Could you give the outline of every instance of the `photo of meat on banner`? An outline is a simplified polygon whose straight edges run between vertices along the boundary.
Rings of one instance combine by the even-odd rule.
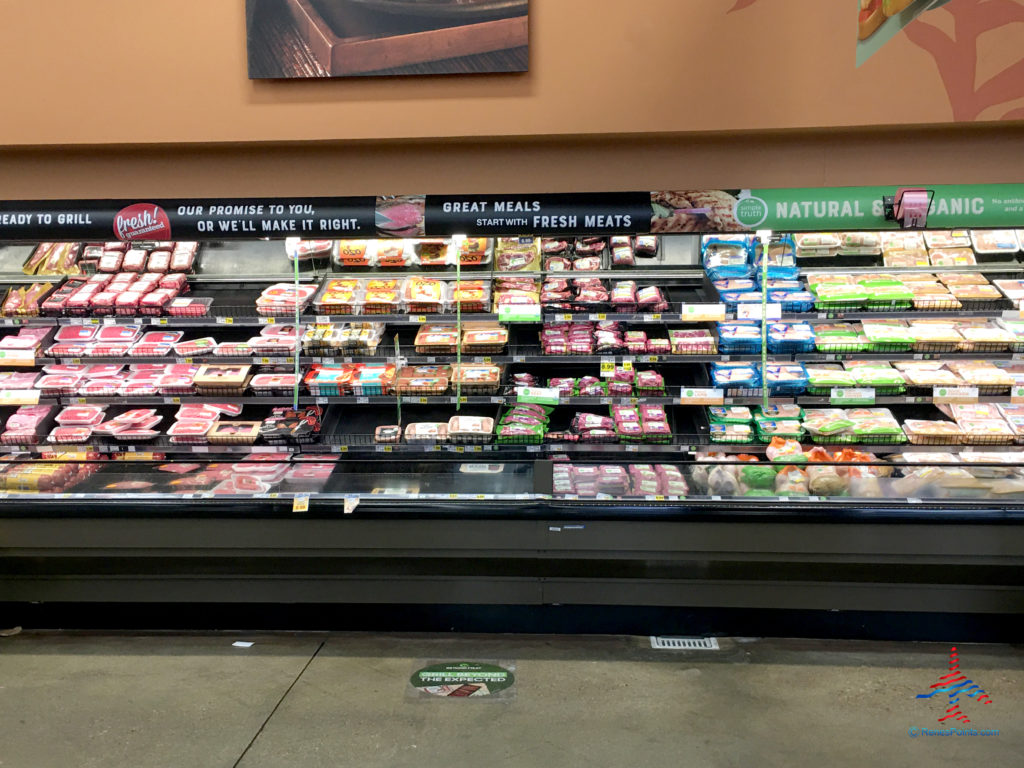
[[[378,75],[419,75],[524,72],[528,70],[529,0],[247,0],[249,78],[321,78]]]
[[[402,196],[379,196],[376,201],[375,224],[378,234],[384,237],[413,238],[423,237],[425,233],[425,211],[426,197],[421,195],[406,195]]]

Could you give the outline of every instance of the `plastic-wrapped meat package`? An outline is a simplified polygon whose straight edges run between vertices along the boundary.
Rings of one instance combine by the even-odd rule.
[[[614,496],[625,496],[629,494],[630,486],[630,480],[629,475],[625,467],[618,465],[601,465],[598,469],[597,492]]]
[[[544,262],[544,270],[551,272],[556,272],[571,271],[573,267],[573,263],[570,259],[558,256],[546,258]]]
[[[169,266],[169,271],[176,272],[190,272],[193,267],[196,250],[189,248],[182,248],[182,244],[179,244],[172,253]]]
[[[159,315],[176,295],[176,291],[165,289],[159,289],[144,295],[140,301],[139,306],[139,313],[149,315]]]
[[[662,495],[682,497],[689,494],[689,488],[681,471],[676,467],[669,465],[656,465],[655,470],[660,479],[660,491]]]
[[[608,331],[597,331],[594,335],[594,340],[598,354],[604,354],[617,351],[623,348],[624,344],[621,334]]]
[[[609,432],[614,435],[615,423],[610,417],[593,414],[577,414],[572,419],[571,430],[577,434],[584,435],[597,430]]]
[[[612,417],[616,423],[633,422],[640,423],[640,418],[639,413],[636,408],[631,406],[615,405],[611,409]]]
[[[94,426],[102,422],[105,416],[105,410],[106,406],[97,406],[72,406],[64,408],[56,417],[56,422],[62,426]]]
[[[826,465],[824,466],[813,465],[806,468],[809,492],[818,496],[828,496],[841,495],[847,488],[847,481],[839,475],[836,467]]]
[[[582,397],[600,397],[605,395],[605,391],[602,381],[594,377],[587,376],[581,378],[578,383],[578,394]]]
[[[612,248],[611,262],[613,267],[633,267],[636,263],[633,250],[630,246],[625,245]]]
[[[612,381],[608,383],[607,392],[609,396],[618,397],[630,397],[633,393],[633,387],[631,383]]]
[[[645,432],[644,428],[639,422],[616,422],[616,430],[619,436],[636,441],[642,440]]]
[[[560,378],[556,377],[548,380],[547,387],[559,390],[560,394],[564,396],[571,396],[576,388],[576,380],[572,378]],[[525,385],[529,387],[534,385]]]
[[[579,256],[593,256],[601,254],[604,250],[606,246],[606,242],[604,238],[596,237],[586,237],[582,238],[578,238],[575,245],[575,253]]]
[[[709,494],[719,496],[735,496],[739,494],[739,483],[731,467],[727,466],[716,466],[708,473],[708,490]]]
[[[809,494],[807,473],[801,468],[794,466],[788,466],[780,470],[775,479],[774,485],[774,489],[777,494],[781,496],[804,496]]]
[[[514,373],[511,378],[511,383],[515,386],[521,386],[534,387],[538,385],[538,380],[534,375],[527,373]]]
[[[144,271],[148,258],[148,251],[141,249],[130,249],[125,254],[121,266],[121,270],[129,272],[140,272]]]
[[[659,476],[654,469],[652,465],[630,465],[629,470],[633,495],[639,496],[656,495],[660,493],[661,482]]]
[[[641,371],[636,374],[635,386],[638,393],[645,395],[651,393],[664,392],[665,388],[665,383],[662,374],[656,371]]]
[[[541,241],[541,253],[547,256],[557,256],[569,253],[571,245],[569,241],[551,238],[543,238]]]
[[[636,296],[638,306],[642,311],[661,312],[668,309],[669,305],[659,287],[653,286],[642,288]]]
[[[33,406],[20,406],[10,417],[7,421],[4,432],[0,435],[0,443],[11,445],[26,444],[35,444],[40,438],[48,423],[54,407],[46,405],[37,405]]]
[[[657,236],[637,236],[635,242],[634,248],[637,256],[652,257],[656,255],[658,250],[658,240]]]
[[[625,334],[624,340],[626,348],[630,354],[642,354],[646,353],[647,347],[647,334],[643,331],[630,331]]]
[[[118,272],[121,268],[125,253],[121,251],[108,251],[104,252],[102,256],[99,260],[98,267],[99,271],[109,273]]]
[[[146,270],[150,272],[155,272],[164,273],[168,271],[170,266],[171,255],[170,251],[159,250],[151,253],[146,264]]]
[[[630,383],[630,384],[634,382],[636,378],[636,372],[631,369],[627,369],[618,365],[614,369],[610,378],[612,381]]]
[[[575,491],[575,487],[572,478],[571,468],[564,464],[555,464],[553,468],[553,488],[555,495],[572,495]]]
[[[156,286],[163,289],[170,289],[174,290],[179,294],[187,292],[188,288],[188,279],[184,273],[171,273],[160,278]]]
[[[649,339],[647,343],[647,352],[650,354],[666,355],[671,353],[672,348],[669,339],[659,338],[661,339]]]
[[[635,281],[617,281],[612,288],[610,301],[617,311],[622,312],[635,312],[637,300],[637,286]]]
[[[600,478],[600,473],[598,467],[594,466],[578,466],[574,465],[570,468],[572,481],[578,495],[592,496],[596,495],[598,482]]]
[[[600,256],[587,256],[585,257],[575,259],[572,263],[572,267],[574,271],[599,271],[602,266],[602,261]]]
[[[90,427],[64,426],[58,427],[51,431],[47,438],[47,442],[58,444],[74,444],[86,442],[92,437],[92,430]]]
[[[135,291],[126,291],[117,295],[114,304],[115,313],[119,315],[130,316],[134,315],[138,312],[139,304],[142,298],[143,294]]]
[[[578,292],[576,297],[576,301],[581,304],[592,305],[602,305],[608,302],[609,298],[609,294],[602,284],[592,284],[590,285],[578,286]],[[601,308],[595,306],[594,308]]]
[[[34,371],[27,371],[23,372],[6,372],[0,373],[0,391],[7,390],[15,390],[32,389],[35,382],[39,374]]]

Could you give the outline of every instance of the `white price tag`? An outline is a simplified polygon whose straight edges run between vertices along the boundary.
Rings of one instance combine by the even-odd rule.
[[[875,404],[876,392],[874,388],[832,388],[830,392],[830,404],[838,405]]]
[[[779,303],[770,303],[764,306],[760,304],[739,304],[737,307],[737,319],[761,320],[763,311],[763,318],[769,320],[777,320],[781,318],[782,312],[782,305]]]

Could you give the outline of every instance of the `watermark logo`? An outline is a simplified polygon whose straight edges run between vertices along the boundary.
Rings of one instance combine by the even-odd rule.
[[[959,657],[956,647],[951,648],[948,672],[939,678],[937,682],[931,685],[929,693],[917,694],[916,699],[930,699],[940,694],[947,694],[949,701],[949,705],[945,712],[944,716],[938,718],[939,724],[948,722],[966,724],[972,722],[961,708],[960,703],[961,697],[967,697],[980,704],[993,704],[991,697],[977,684],[971,680],[960,670]]]

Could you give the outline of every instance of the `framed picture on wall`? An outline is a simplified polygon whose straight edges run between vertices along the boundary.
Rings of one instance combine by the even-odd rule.
[[[249,78],[320,78],[405,74],[438,75],[528,71],[529,0],[246,0]]]

